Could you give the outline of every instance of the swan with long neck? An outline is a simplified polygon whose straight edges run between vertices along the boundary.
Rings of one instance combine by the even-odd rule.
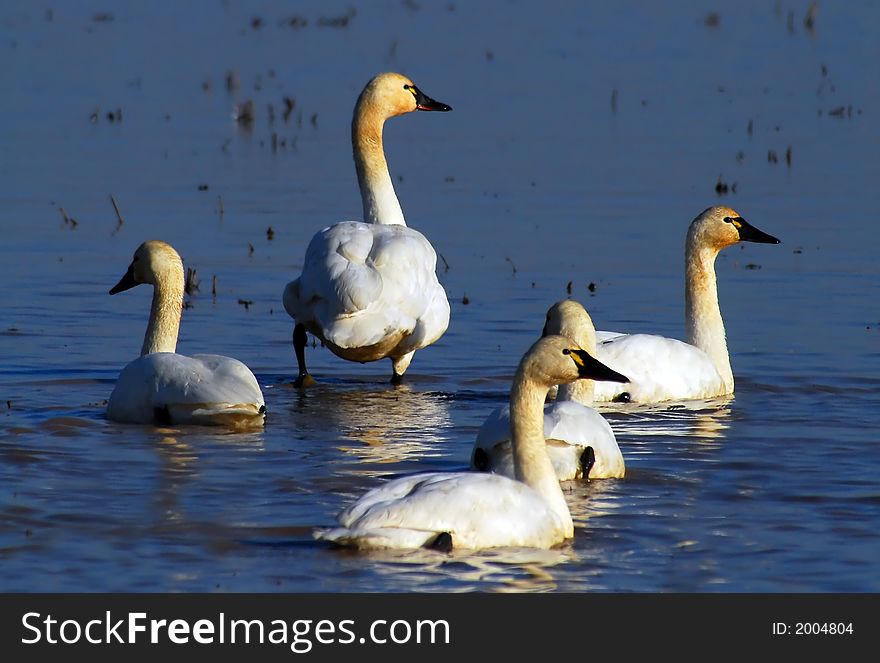
[[[548,452],[558,480],[621,478],[625,475],[624,459],[611,426],[597,411],[588,406],[593,402],[594,380],[582,379],[559,385],[556,402],[544,406],[543,432]],[[490,414],[479,430],[471,456],[471,465],[474,469],[514,477],[514,466],[512,452],[510,406],[505,406]],[[563,300],[555,304],[548,310],[543,335],[560,335],[571,339],[592,356],[596,351],[596,334],[591,318],[582,305],[574,300]],[[617,381],[628,382],[626,376],[618,375]]]
[[[368,362],[389,358],[392,362],[392,382],[399,383],[415,352],[439,339],[449,325],[449,303],[435,273],[436,251],[420,232],[408,228],[393,186],[384,153],[383,130],[386,119],[414,111],[451,111],[451,107],[429,98],[405,76],[387,72],[374,77],[363,90],[355,106],[352,127],[353,154],[362,199],[364,222],[344,221],[317,232],[308,246],[301,276],[287,285],[282,299],[286,310],[295,320],[293,343],[298,365],[297,386],[309,386],[313,381],[306,367],[304,350],[308,331],[318,337],[336,355],[349,361]]]
[[[778,239],[754,227],[730,207],[716,206],[703,211],[691,224],[687,233],[685,257],[685,315],[687,342],[646,334],[624,334],[598,331],[597,358],[630,377],[630,384],[596,383],[594,397],[595,401],[613,401],[650,403],[678,399],[703,399],[734,394],[734,380],[718,298],[715,261],[720,251],[741,241],[778,244]]]
[[[466,472],[420,474],[391,481],[368,492],[339,515],[340,527],[315,531],[316,538],[358,548],[412,548],[427,547],[475,549],[514,546],[548,548],[574,536],[573,522],[553,466],[547,454],[543,428],[543,405],[550,386],[583,378],[609,377],[615,375],[569,339],[559,336],[548,336],[538,340],[523,357],[516,372],[510,395],[511,426],[514,479],[494,474]]]
[[[167,243],[153,240],[145,242],[138,248],[126,273],[109,292],[113,295],[141,284],[151,284],[154,289],[149,319],[140,357],[131,362],[122,370],[108,402],[107,418],[119,422],[149,424],[196,424],[219,425],[235,428],[248,428],[263,425],[266,409],[260,388],[252,372],[240,360],[218,355],[181,356],[176,351],[184,294],[184,270],[179,254]]]

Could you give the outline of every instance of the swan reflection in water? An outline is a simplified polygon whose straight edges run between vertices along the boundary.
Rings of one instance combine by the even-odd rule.
[[[225,432],[219,433],[208,427],[199,427],[156,428],[154,432],[155,447],[160,463],[158,470],[158,480],[154,496],[154,502],[160,516],[160,520],[166,524],[186,521],[187,517],[181,505],[181,497],[191,481],[197,480],[201,469],[200,461],[202,456],[208,456],[216,452],[211,449],[213,444],[222,445],[225,449],[239,454],[265,451],[263,432],[239,433]],[[190,437],[195,440],[195,445],[189,442]]]
[[[647,404],[615,404],[611,408],[603,404],[594,404],[609,421],[616,435],[625,438],[629,436],[682,437],[709,442],[723,439],[725,431],[729,428],[732,417],[731,406],[733,396],[724,396],[711,399],[680,401],[673,403]]]
[[[360,387],[348,390],[329,389],[310,400],[315,403],[312,414],[324,431],[335,431],[337,449],[363,463],[383,465],[406,462],[418,462],[447,455],[446,445],[452,434],[452,422],[449,412],[450,395],[437,392],[417,391],[406,385],[394,387],[357,385]],[[365,472],[370,475],[386,474],[390,468],[379,472]]]
[[[410,591],[431,591],[435,588],[447,592],[487,591],[504,592],[544,592],[560,590],[560,576],[569,574],[580,558],[570,541],[557,547],[549,549],[521,548],[495,548],[476,551],[460,549],[445,553],[427,549],[405,550],[386,549],[354,551],[342,548],[334,549],[334,553],[342,557],[344,565],[350,563],[353,571],[363,570],[365,561],[369,560],[370,573],[380,576],[391,576],[398,582],[408,583]],[[580,577],[579,586],[583,584]]]

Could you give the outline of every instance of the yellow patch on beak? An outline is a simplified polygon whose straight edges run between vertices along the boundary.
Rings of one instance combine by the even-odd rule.
[[[735,217],[731,219],[731,223],[739,230],[742,226],[741,222],[739,221],[737,217]]]
[[[582,358],[575,352],[571,352],[569,356],[570,356],[577,366],[582,367],[584,366],[584,362]]]

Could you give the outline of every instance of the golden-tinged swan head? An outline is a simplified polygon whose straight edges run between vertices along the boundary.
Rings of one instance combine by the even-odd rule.
[[[419,110],[424,111],[452,111],[451,107],[427,96],[408,78],[398,73],[389,72],[379,74],[369,81],[362,92],[356,104],[356,115],[367,113],[376,113],[385,118],[391,117]]]
[[[560,335],[572,339],[588,352],[594,352],[596,344],[595,328],[592,320],[582,304],[573,300],[562,300],[551,306],[546,315],[546,320],[541,336]]]
[[[549,335],[541,338],[533,344],[523,357],[518,368],[518,374],[532,381],[547,387],[559,384],[567,384],[579,379],[588,379],[626,383],[629,379],[606,366],[594,358],[571,339],[558,335]]]
[[[150,240],[141,244],[135,252],[131,263],[127,271],[116,285],[108,293],[112,295],[127,290],[141,284],[150,284],[154,285],[164,276],[169,274],[182,275],[183,269],[181,258],[174,248],[162,241],[156,240]]]
[[[758,229],[747,222],[740,214],[730,207],[722,206],[714,206],[705,210],[692,222],[688,232],[688,242],[720,250],[742,241],[761,243],[779,244],[781,240]]]

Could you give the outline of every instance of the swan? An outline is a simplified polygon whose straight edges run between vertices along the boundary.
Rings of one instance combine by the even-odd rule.
[[[308,331],[320,339],[335,355],[350,361],[368,362],[390,357],[392,364],[392,383],[399,384],[416,351],[437,341],[448,327],[450,309],[446,294],[435,275],[436,253],[429,241],[419,232],[407,227],[389,173],[382,142],[383,125],[388,118],[414,111],[451,111],[451,107],[427,97],[411,80],[397,73],[383,73],[373,78],[363,90],[355,106],[352,127],[353,153],[363,205],[364,222],[342,221],[315,233],[307,249],[301,276],[287,285],[282,298],[285,309],[294,320],[293,345],[299,368],[295,386],[307,386],[315,382],[306,369],[304,351]]]
[[[182,310],[184,290],[184,273],[182,261],[175,249],[165,242],[153,240],[145,242],[139,246],[126,273],[108,293],[114,295],[143,283],[152,284],[154,288],[151,311],[140,357],[129,363],[121,372],[108,402],[107,418],[117,422],[166,425],[189,424],[223,425],[235,428],[263,426],[266,410],[262,393],[254,375],[242,362],[226,356],[214,355],[185,356],[175,353]]]
[[[622,478],[625,474],[625,463],[611,426],[597,411],[587,405],[592,402],[594,384],[592,380],[582,379],[559,387],[556,401],[544,407],[544,436],[547,442],[547,450],[559,480],[613,478]],[[514,472],[510,441],[510,407],[505,406],[493,412],[480,428],[472,453],[471,467],[483,471],[490,471],[513,478]],[[543,335],[561,335],[571,339],[590,354],[595,354],[596,344],[595,330],[590,316],[581,304],[572,300],[562,300],[548,310]],[[619,381],[626,382],[627,378],[620,374]]]
[[[612,375],[607,369],[571,340],[561,336],[547,336],[538,340],[524,355],[515,374],[510,397],[512,444],[516,479],[489,473],[462,472],[418,474],[393,480],[370,491],[339,514],[339,528],[315,530],[315,538],[358,548],[410,548],[429,547],[449,550],[453,547],[471,549],[514,546],[548,548],[574,536],[573,522],[557,477],[547,453],[543,430],[543,404],[550,385],[591,377],[595,378]]]
[[[685,257],[685,313],[687,332],[687,342],[655,335],[597,332],[596,358],[630,378],[630,384],[596,383],[594,401],[609,401],[651,403],[677,399],[703,399],[732,394],[735,389],[718,297],[714,261],[721,250],[742,241],[777,244],[779,240],[747,223],[735,210],[721,205],[707,209],[694,219],[687,233]]]

